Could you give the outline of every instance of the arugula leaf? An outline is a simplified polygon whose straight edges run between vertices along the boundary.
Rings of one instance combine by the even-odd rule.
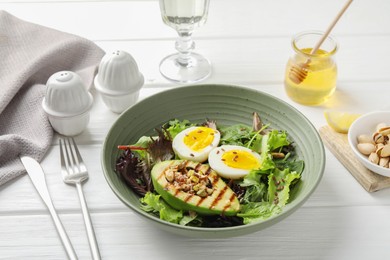
[[[257,183],[248,187],[247,188],[243,198],[243,203],[255,202],[259,202],[263,201],[264,197],[267,193],[267,188],[265,184],[260,182],[258,183]]]
[[[253,132],[251,127],[246,125],[240,124],[235,124],[237,125],[225,126],[220,126],[218,130],[222,133],[221,134],[220,144],[225,145],[234,145],[245,146],[246,143],[251,139],[255,132]]]
[[[246,190],[244,196],[242,200],[242,203],[256,202],[262,202],[264,198],[267,193],[267,188],[265,183],[260,180],[262,176],[259,171],[251,171],[248,175],[247,174],[239,184],[242,187],[246,187]]]
[[[280,169],[282,169],[289,168],[291,172],[295,171],[297,173],[301,175],[304,169],[304,161],[302,160],[288,160],[282,159],[284,160],[279,160],[275,161],[275,166]]]

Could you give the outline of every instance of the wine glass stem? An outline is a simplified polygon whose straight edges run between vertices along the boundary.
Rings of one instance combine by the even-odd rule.
[[[195,48],[195,44],[193,40],[192,39],[192,32],[188,31],[180,32],[178,32],[179,36],[176,41],[175,46],[176,50],[179,52],[179,56],[177,60],[178,64],[183,67],[187,67],[191,66],[191,54],[194,48]]]

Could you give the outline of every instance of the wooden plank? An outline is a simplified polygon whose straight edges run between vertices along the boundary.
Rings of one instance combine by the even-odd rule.
[[[173,38],[177,35],[174,30],[163,24],[160,13],[158,1],[52,1],[27,2],[21,1],[0,3],[0,8],[29,21],[45,25],[69,32],[81,35],[92,40],[109,39],[140,39]],[[232,37],[240,39],[247,37],[283,36],[289,36],[305,30],[324,30],[344,3],[339,0],[318,1],[308,0],[295,0],[293,5],[286,0],[282,1],[252,0],[239,1],[233,0],[213,0],[210,4],[209,16],[206,25],[196,30],[193,36],[214,38],[223,37]],[[390,1],[384,0],[354,2],[334,29],[333,34],[337,35],[386,34],[390,33],[389,21],[390,16],[378,15],[378,9],[385,10],[390,10]]]
[[[390,178],[379,175],[369,170],[362,165],[354,155],[352,150],[349,145],[346,134],[337,133],[328,126],[324,126],[319,129],[319,132],[324,143],[329,149],[340,161],[356,179],[367,191],[371,192],[390,187]]]
[[[390,230],[390,221],[388,221],[390,206],[357,206],[355,207],[318,207],[302,208],[286,219],[264,230],[244,236],[227,239],[197,239],[177,236],[161,230],[142,219],[130,210],[111,213],[92,213],[91,217],[94,224],[97,239],[103,259],[181,259],[196,260],[200,258],[209,259],[268,259],[273,260],[287,259],[291,260],[314,259],[390,259],[390,251],[388,247],[390,240],[390,233],[385,231]],[[0,259],[65,259],[66,255],[50,218],[49,214],[8,217],[0,216]],[[89,248],[81,213],[77,214],[60,214],[61,219],[80,259],[90,259]]]

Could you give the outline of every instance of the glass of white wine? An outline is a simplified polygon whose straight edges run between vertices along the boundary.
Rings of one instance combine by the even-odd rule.
[[[162,18],[165,24],[176,30],[179,36],[176,41],[175,47],[178,52],[165,57],[160,64],[160,71],[163,76],[168,79],[176,82],[185,83],[197,82],[206,78],[211,74],[211,66],[210,61],[201,55],[193,52],[195,45],[194,41],[192,39],[192,34],[194,29],[201,26],[206,22],[208,13],[209,0],[160,0],[160,8]]]

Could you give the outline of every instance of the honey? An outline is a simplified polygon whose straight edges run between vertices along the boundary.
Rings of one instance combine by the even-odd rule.
[[[298,41],[293,41],[293,47],[296,52],[294,56],[290,58],[287,64],[285,74],[285,90],[288,96],[295,102],[306,105],[318,105],[329,99],[335,91],[337,78],[337,66],[332,57],[336,49],[336,43],[329,51],[321,48],[311,55],[312,48],[308,47],[299,48]],[[292,66],[299,68],[305,63],[308,63],[307,75],[300,83],[296,83],[291,80],[290,75]]]

